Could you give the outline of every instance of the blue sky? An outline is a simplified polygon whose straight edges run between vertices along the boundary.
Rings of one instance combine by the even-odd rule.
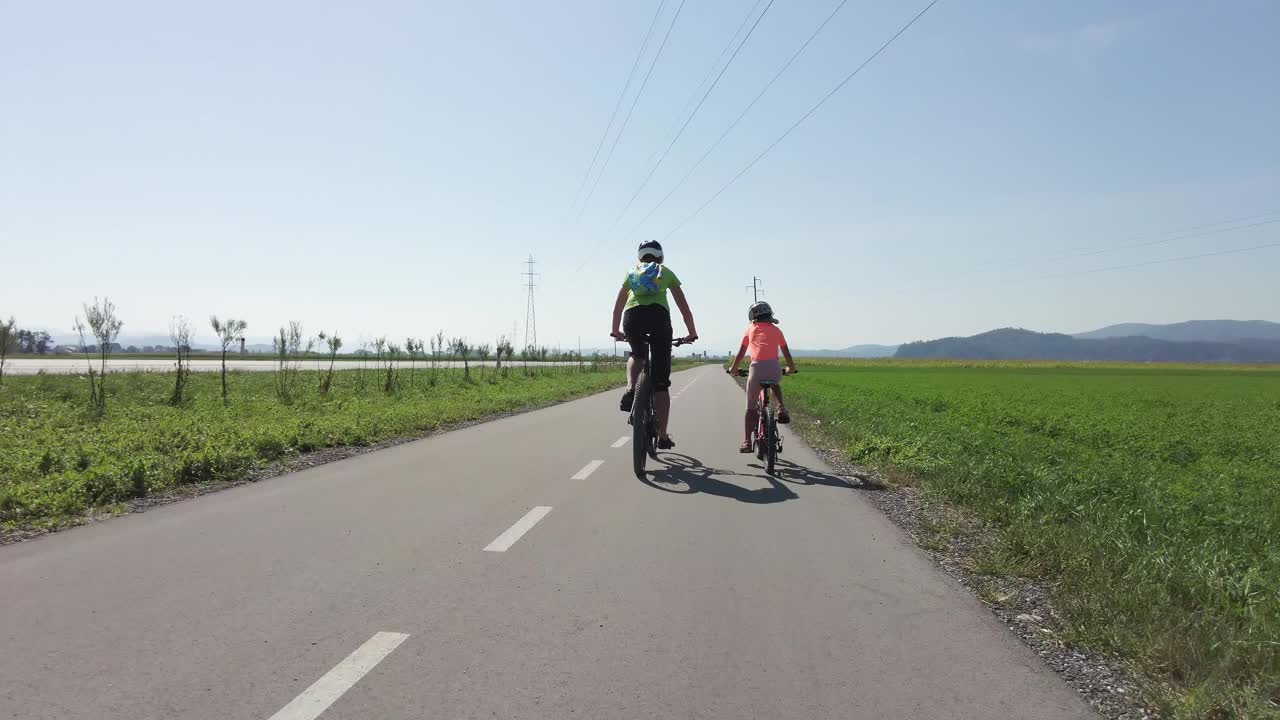
[[[521,262],[531,253],[539,260],[538,337],[547,343],[604,345],[612,296],[640,238],[665,236],[918,11],[924,3],[852,0],[693,177],[642,226],[635,227],[836,4],[836,0],[776,0],[627,216],[614,223],[754,0],[687,0],[597,190],[577,223],[571,204],[658,2],[450,3],[399,2],[29,3],[0,0],[0,237],[6,265],[0,311],[26,325],[68,331],[82,299],[111,295],[132,333],[163,330],[173,314],[243,316],[259,337],[291,319],[347,336],[457,334],[488,339],[524,320]],[[1116,322],[1224,318],[1280,320],[1275,288],[1280,248],[1109,272],[1047,276],[1280,241],[1280,223],[1082,257],[1048,260],[1071,250],[1128,245],[1186,228],[1280,209],[1280,95],[1275,91],[1280,5],[1270,2],[990,2],[943,0],[800,128],[665,244],[711,349],[726,349],[745,325],[746,284],[758,274],[794,346],[831,347],[972,333],[1004,325],[1073,332]],[[680,0],[668,0],[657,24],[662,33]]]

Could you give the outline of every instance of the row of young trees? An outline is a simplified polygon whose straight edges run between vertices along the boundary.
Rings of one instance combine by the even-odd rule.
[[[494,362],[489,378],[494,381],[516,369],[517,352],[510,338],[501,337],[494,343],[474,344],[462,337],[447,338],[442,331],[427,339],[407,337],[402,345],[383,336],[363,343],[355,354],[361,362],[354,378],[358,392],[374,386],[388,393],[417,386],[420,362],[428,386],[435,386],[449,362],[462,362],[463,382],[473,382],[472,361],[478,362],[478,378],[483,381],[490,362]],[[281,401],[292,402],[301,385],[303,360],[315,357],[319,392],[327,396],[334,388],[336,364],[344,342],[337,333],[321,332],[315,337],[306,337],[300,322],[291,321],[272,338],[274,389]],[[95,298],[92,304],[83,302],[83,316],[76,316],[74,326],[79,338],[78,349],[87,363],[90,405],[99,416],[106,410],[106,382],[109,360],[123,323],[109,298]],[[521,349],[519,371],[529,376],[544,372],[596,371],[616,361],[596,354],[589,359],[580,354],[541,347]],[[174,383],[169,402],[178,406],[189,396],[193,326],[187,318],[177,315],[170,323],[170,338],[175,356]],[[248,324],[242,319],[210,317],[210,325],[218,340],[221,362],[220,373],[222,401],[229,402],[227,357],[235,343],[242,340]],[[20,342],[13,317],[0,324],[0,385],[4,378],[4,364]],[[547,362],[561,363],[547,371]]]

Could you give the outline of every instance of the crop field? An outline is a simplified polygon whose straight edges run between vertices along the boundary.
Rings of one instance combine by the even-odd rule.
[[[854,362],[807,362],[801,374],[787,382],[788,399],[812,421],[827,443],[843,448],[851,460],[916,484],[928,495],[972,511],[996,531],[996,547],[980,564],[983,572],[1052,580],[1073,640],[1129,658],[1159,682],[1149,690],[1173,717],[1272,717],[1280,708],[1280,368],[1073,365],[1057,363]]]
[[[81,377],[51,374],[5,378],[0,389],[0,530],[56,527],[73,520],[81,513],[175,487],[209,481],[239,479],[260,464],[316,449],[369,444],[397,437],[419,435],[454,424],[582,396],[623,383],[621,366],[586,364],[582,367],[512,368],[504,372],[488,368],[454,369],[398,371],[388,392],[385,371],[337,370],[327,394],[319,389],[325,373],[306,369],[282,378],[278,373],[250,372],[229,374],[229,400],[224,406],[218,373],[190,373],[181,402],[173,402],[175,373],[115,373],[107,375],[105,413],[98,417],[88,401],[88,381]]]

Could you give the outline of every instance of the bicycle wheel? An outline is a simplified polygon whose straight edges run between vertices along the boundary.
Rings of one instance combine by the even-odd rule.
[[[656,411],[651,409],[649,416],[648,431],[648,454],[651,459],[658,460],[658,434],[656,420]]]
[[[764,443],[764,435],[763,424],[766,418],[765,411],[758,402],[757,404],[757,415],[758,413],[757,427],[753,437],[754,449],[757,460],[762,461],[766,460],[766,453]]]
[[[649,449],[651,415],[652,403],[650,381],[647,372],[642,371],[638,379],[633,400],[631,420],[633,436],[632,440],[633,456],[633,468],[636,476],[642,476],[645,470],[646,459]]]
[[[774,474],[777,456],[777,429],[774,408],[768,407],[765,411],[764,429],[765,431],[764,443],[766,458],[766,472],[771,475]]]

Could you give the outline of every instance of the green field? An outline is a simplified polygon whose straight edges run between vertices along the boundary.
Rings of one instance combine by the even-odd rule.
[[[867,361],[809,363],[785,385],[789,401],[813,421],[808,429],[861,465],[879,467],[900,480],[917,484],[926,495],[969,510],[995,529],[996,543],[978,563],[983,572],[1053,580],[1057,601],[1075,642],[1130,658],[1154,680],[1149,694],[1174,718],[1272,717],[1280,713],[1280,368],[1251,368]]]
[[[393,392],[384,392],[378,371],[339,370],[329,396],[319,393],[320,373],[301,371],[289,402],[277,397],[273,372],[247,372],[230,374],[230,403],[223,407],[218,373],[191,373],[187,400],[172,406],[173,373],[124,373],[108,375],[106,416],[94,418],[89,406],[87,380],[75,376],[47,375],[6,377],[0,387],[0,528],[7,530],[57,527],[87,511],[183,485],[241,478],[258,464],[325,447],[369,444],[396,437],[417,435],[458,423],[589,394],[622,383],[624,375],[619,366],[588,366],[539,368],[526,375],[518,366],[505,373],[473,368],[468,382],[462,370],[441,370],[432,386],[430,372],[419,367],[412,379],[403,371]]]

